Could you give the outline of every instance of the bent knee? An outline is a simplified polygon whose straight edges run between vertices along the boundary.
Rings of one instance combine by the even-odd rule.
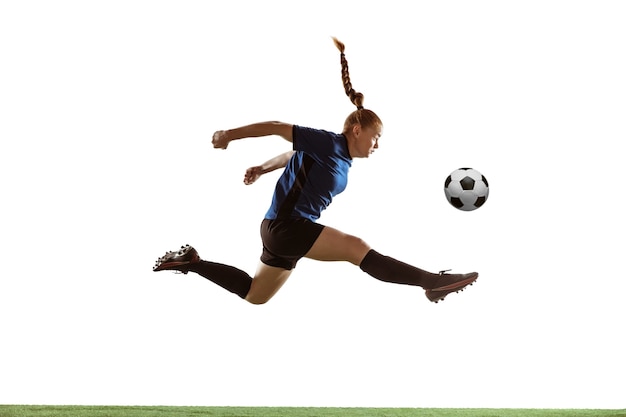
[[[363,259],[367,254],[371,248],[369,244],[359,237],[348,235],[348,244],[349,252],[348,261],[355,265],[359,266]]]
[[[248,296],[244,299],[251,304],[256,305],[262,305],[267,303],[271,298],[272,297],[250,297]]]

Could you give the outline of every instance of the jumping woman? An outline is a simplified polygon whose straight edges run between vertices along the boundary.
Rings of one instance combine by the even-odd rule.
[[[381,281],[422,287],[429,301],[437,302],[453,292],[458,292],[474,282],[479,274],[474,272],[466,274],[430,273],[374,251],[364,240],[316,222],[322,211],[328,207],[334,196],[346,189],[348,172],[354,158],[368,158],[378,146],[383,126],[381,119],[372,111],[363,107],[364,95],[353,90],[344,53],[345,45],[333,37],[335,44],[340,51],[343,85],[348,96],[357,109],[347,117],[341,134],[279,122],[266,122],[215,132],[212,139],[213,148],[226,149],[231,141],[247,138],[277,135],[292,143],[292,150],[277,156],[258,166],[248,168],[244,177],[244,184],[252,184],[264,174],[281,168],[285,168],[277,183],[271,204],[260,227],[263,248],[257,271],[253,277],[233,266],[202,260],[194,248],[187,245],[176,251],[167,253],[157,261],[153,271],[170,270],[196,273],[253,304],[263,304],[270,300],[288,279],[299,260],[303,257],[321,261],[346,261],[360,267],[362,271]]]

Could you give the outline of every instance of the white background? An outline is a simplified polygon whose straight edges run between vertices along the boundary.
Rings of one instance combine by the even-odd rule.
[[[224,405],[439,407],[513,407],[624,408],[624,335],[624,171],[622,143],[626,137],[626,5],[617,1],[476,1],[398,2],[157,1],[57,2],[5,1],[0,4],[0,173],[2,178],[0,308],[0,404]],[[353,107],[343,92],[338,54],[329,36],[344,41],[353,83],[386,124],[379,150],[370,159],[354,161],[348,189],[336,199],[319,221],[363,238],[379,251],[428,270],[480,271],[477,284],[439,304],[428,303],[421,289],[381,283],[348,264],[302,261],[282,291],[266,306],[252,306],[198,276],[151,272],[157,257],[190,242],[204,258],[230,264],[254,274],[260,250],[258,227],[269,204],[278,172],[269,174],[250,187],[242,184],[244,170],[290,148],[288,143],[274,137],[236,142],[226,152],[211,149],[212,132],[268,119],[337,131]],[[451,171],[464,165],[476,168],[488,178],[492,191],[485,207],[470,214],[453,209],[444,198],[443,181]]]

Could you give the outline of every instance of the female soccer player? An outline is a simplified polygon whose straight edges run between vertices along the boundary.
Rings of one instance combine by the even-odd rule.
[[[259,265],[254,277],[234,267],[200,259],[197,251],[188,245],[167,253],[157,261],[153,271],[170,270],[196,273],[254,304],[263,304],[270,300],[288,279],[299,260],[303,257],[323,261],[347,261],[358,266],[365,272],[382,281],[423,287],[429,301],[438,302],[452,292],[458,292],[474,282],[479,275],[475,272],[466,274],[430,273],[376,252],[364,240],[316,222],[321,213],[331,202],[333,197],[343,191],[347,184],[347,174],[354,158],[368,158],[377,148],[383,125],[381,119],[372,111],[363,107],[364,96],[352,88],[342,42],[332,38],[341,54],[342,79],[346,94],[357,109],[347,117],[341,134],[279,122],[259,123],[214,133],[212,141],[214,148],[226,149],[231,141],[246,138],[277,135],[292,143],[293,149],[269,160],[261,165],[248,168],[244,177],[244,184],[252,184],[265,173],[281,168],[285,168],[277,183],[271,205],[261,224],[262,252]]]

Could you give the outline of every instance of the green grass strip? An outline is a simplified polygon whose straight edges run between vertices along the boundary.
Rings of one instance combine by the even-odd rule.
[[[553,409],[471,409],[415,408],[318,408],[296,407],[184,407],[162,406],[37,406],[12,405],[0,405],[0,417],[185,417],[337,417],[626,417],[626,410]]]

